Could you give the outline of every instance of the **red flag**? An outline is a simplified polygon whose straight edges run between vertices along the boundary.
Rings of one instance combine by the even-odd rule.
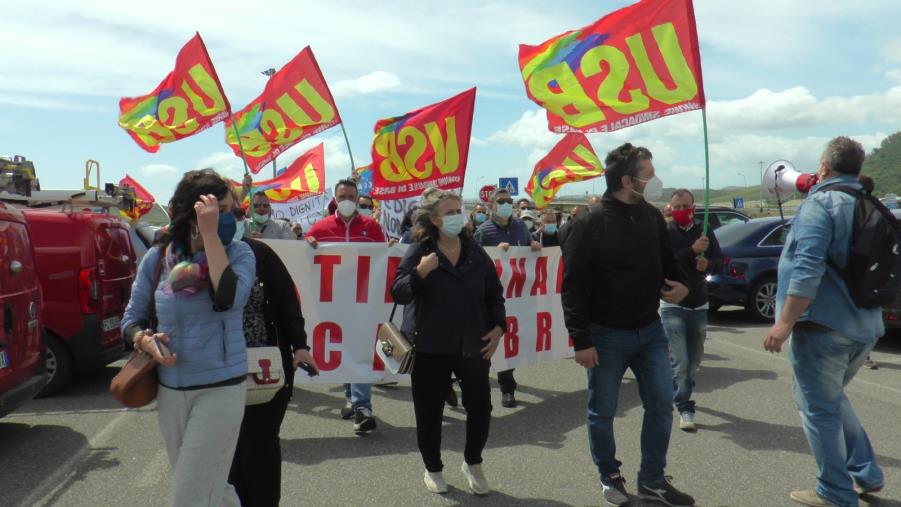
[[[136,199],[135,208],[137,212],[137,217],[143,216],[151,211],[155,202],[155,198],[146,189],[130,176],[126,174],[124,178],[120,180],[118,187],[128,187],[134,190]]]
[[[610,132],[669,115],[703,108],[705,104],[700,57],[692,0],[645,0],[614,12],[586,27],[557,36],[537,46],[520,45],[519,62],[528,97],[547,110],[549,129],[555,132]]]
[[[302,155],[296,160],[280,175],[274,178],[253,183],[252,193],[264,191],[272,202],[285,202],[308,194],[324,192],[325,188],[324,144],[322,142]],[[233,185],[241,186],[241,183],[232,181]]]
[[[120,108],[119,125],[146,151],[154,153],[158,151],[161,143],[172,142],[200,132],[227,117],[231,109],[200,35],[197,33],[178,53],[175,68],[151,94],[133,98],[121,98],[119,104]]]
[[[603,167],[585,135],[580,133],[569,133],[542,159],[536,164],[532,175],[524,191],[533,198],[536,208],[541,209],[550,204],[557,192],[567,183],[587,180],[603,174]]]
[[[376,123],[372,150],[373,182],[372,197],[383,200],[398,199],[417,195],[430,186],[446,189],[455,189],[463,186],[467,161],[476,90],[473,88],[447,100],[418,109],[399,117],[383,119]]]
[[[341,120],[336,106],[311,49],[307,46],[291,61],[269,79],[263,93],[240,111],[234,114],[234,121],[241,139],[240,145],[230,119],[227,121],[226,141],[237,156],[241,156],[242,146],[250,170],[255,174],[280,154],[298,142],[338,124]]]

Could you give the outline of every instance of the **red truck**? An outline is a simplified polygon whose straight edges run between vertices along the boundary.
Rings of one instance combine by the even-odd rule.
[[[41,396],[53,395],[69,384],[75,373],[103,366],[119,359],[124,352],[119,323],[130,296],[130,292],[136,269],[136,260],[127,223],[108,214],[87,210],[22,208],[31,233],[39,279],[43,290],[44,322],[48,352],[46,366],[50,379]]]
[[[41,295],[28,226],[22,213],[0,201],[0,310],[0,382],[0,418],[33,397],[44,388],[48,379],[45,369],[44,352],[45,346],[40,322],[41,314]]]

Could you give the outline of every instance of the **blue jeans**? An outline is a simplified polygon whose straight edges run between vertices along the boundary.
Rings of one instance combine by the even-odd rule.
[[[661,311],[661,317],[669,342],[670,359],[673,371],[674,400],[678,413],[695,412],[695,402],[691,399],[693,388],[695,384],[694,378],[704,353],[704,343],[706,338],[707,316],[707,310],[690,310],[679,307],[663,307]]]
[[[876,463],[874,452],[867,435],[844,392],[844,388],[861,367],[874,344],[855,341],[834,331],[796,330],[792,333],[789,357],[794,373],[794,397],[801,416],[804,431],[818,466],[818,484],[816,490],[821,497],[839,506],[858,506],[858,496],[853,489],[854,483],[866,488],[884,483],[883,472]]]
[[[659,320],[638,330],[615,330],[596,325],[591,325],[591,339],[598,352],[598,365],[588,370],[588,401],[587,420],[590,452],[602,478],[618,472],[621,464],[616,458],[616,448],[613,429],[622,378],[627,368],[631,368],[637,380],[644,413],[641,435],[641,462],[638,477],[640,484],[657,483],[663,480],[673,415],[672,369],[669,362],[667,337]]]
[[[361,384],[357,383],[351,384],[344,384],[345,396],[346,399],[350,399],[354,410],[361,407],[365,407],[372,411],[371,396],[372,384]]]

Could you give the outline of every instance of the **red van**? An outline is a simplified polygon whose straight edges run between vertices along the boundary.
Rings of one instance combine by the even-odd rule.
[[[33,250],[26,221],[21,212],[0,202],[0,417],[4,416],[34,396],[44,388],[48,378],[45,370],[44,351],[45,347],[40,323],[41,311],[41,293],[38,283]]]
[[[44,324],[48,352],[46,366],[51,379],[40,395],[46,396],[54,394],[69,384],[75,373],[106,365],[122,357],[124,350],[119,324],[129,297],[136,270],[136,260],[127,223],[108,214],[89,210],[77,211],[70,210],[22,208],[31,233],[40,283],[43,291]]]

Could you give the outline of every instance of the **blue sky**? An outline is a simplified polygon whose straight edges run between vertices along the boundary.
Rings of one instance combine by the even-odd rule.
[[[0,155],[22,154],[35,161],[43,188],[79,188],[86,158],[101,161],[103,181],[118,181],[127,171],[164,202],[185,170],[211,166],[230,176],[240,178],[242,163],[225,144],[222,124],[151,154],[142,151],[117,124],[119,97],[150,93],[172,68],[177,51],[198,30],[202,35],[234,110],[258,96],[266,81],[260,70],[281,67],[306,45],[311,45],[345,122],[356,165],[369,163],[373,123],[454,95],[473,85],[479,87],[464,195],[473,197],[480,186],[503,176],[519,176],[522,188],[536,163],[559,138],[547,131],[544,113],[526,98],[517,64],[518,43],[536,44],[565,31],[585,25],[630,2],[610,1],[422,2],[309,2],[274,0],[264,3],[211,1],[145,3],[105,1],[50,2],[37,0],[4,5],[4,44],[0,45]],[[834,135],[851,135],[871,150],[901,125],[901,37],[897,31],[901,3],[893,0],[858,2],[824,2],[785,0],[695,0],[708,109],[712,188],[759,183],[760,163],[785,158],[812,172],[825,142]],[[657,171],[666,186],[701,186],[704,162],[700,112],[691,112],[612,133],[589,136],[600,157],[626,140],[647,146],[654,152]],[[296,146],[278,160],[282,166],[319,141],[326,142],[327,184],[347,175],[351,165],[340,128],[334,128]],[[563,188],[563,194],[603,192],[603,178]]]

